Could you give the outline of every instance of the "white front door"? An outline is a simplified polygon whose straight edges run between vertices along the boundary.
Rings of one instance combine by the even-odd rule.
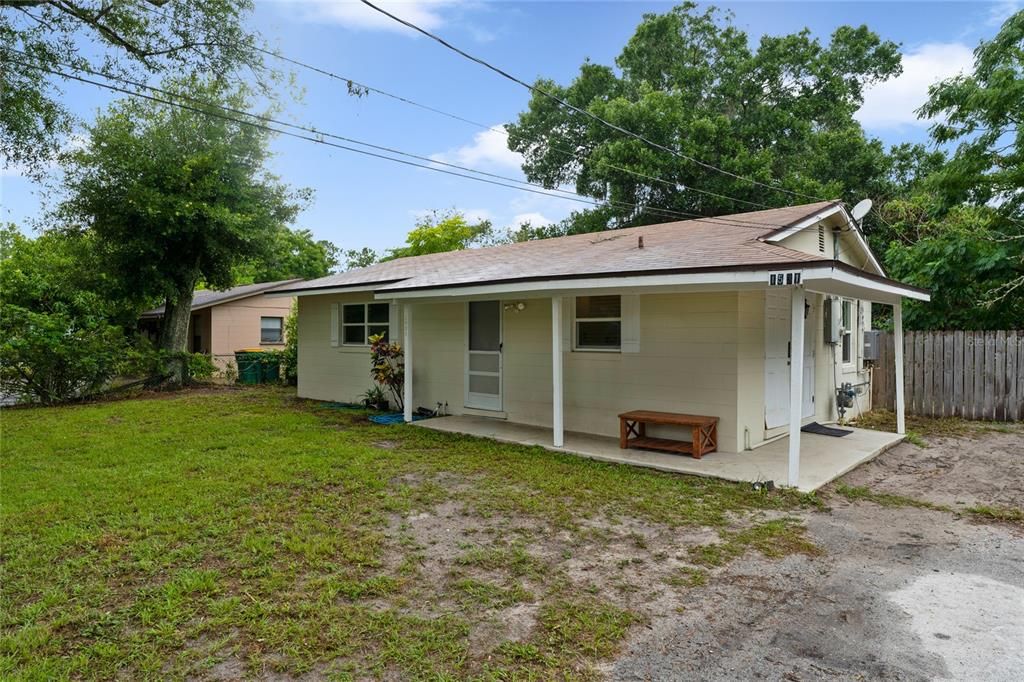
[[[765,384],[765,425],[768,430],[789,424],[790,368],[790,332],[791,291],[787,289],[768,289],[766,293]],[[817,328],[815,312],[813,305],[805,318],[802,418],[809,418],[814,416],[814,376],[816,332]],[[811,294],[808,302],[814,299]]]
[[[502,411],[502,309],[500,301],[473,301],[467,305],[467,343],[465,407],[497,411]]]

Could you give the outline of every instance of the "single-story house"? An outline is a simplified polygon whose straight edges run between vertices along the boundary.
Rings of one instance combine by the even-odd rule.
[[[285,318],[290,314],[294,299],[290,297],[270,297],[269,292],[301,282],[298,278],[278,281],[239,286],[221,291],[201,289],[194,292],[188,336],[190,352],[207,354],[221,369],[234,362],[235,350],[254,348],[283,349],[285,342]],[[164,313],[164,306],[143,312],[140,316],[139,329],[155,339]]]
[[[765,477],[811,490],[902,438],[858,432],[853,439],[804,434],[806,482],[801,476],[801,426],[837,420],[836,388],[848,382],[854,389],[848,417],[870,408],[871,363],[865,359],[864,331],[871,328],[872,303],[893,306],[897,349],[901,348],[901,299],[929,300],[927,291],[889,279],[844,205],[834,201],[399,259],[279,288],[273,295],[297,297],[299,340],[298,395],[324,401],[353,401],[370,386],[368,337],[379,332],[401,343],[405,352],[405,419],[411,422],[415,407],[441,408],[448,417],[420,422],[431,427],[542,445],[606,459],[745,480]],[[620,414],[636,409],[717,417],[717,452],[700,459],[619,449]],[[903,434],[902,371],[898,371],[899,433]],[[688,439],[689,432],[659,426],[661,435]],[[857,452],[833,462],[844,449]]]

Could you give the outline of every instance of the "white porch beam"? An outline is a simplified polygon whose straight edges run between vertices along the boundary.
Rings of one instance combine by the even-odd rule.
[[[800,456],[803,383],[804,308],[805,304],[805,292],[803,287],[797,286],[792,288],[791,309],[790,372],[789,439],[787,485],[797,487],[799,480],[799,462]]]
[[[552,383],[553,413],[552,417],[553,433],[553,446],[558,447],[564,446],[563,361],[562,334],[563,318],[563,300],[561,296],[555,296],[551,298],[552,306]]]
[[[904,376],[904,339],[902,321],[902,301],[897,301],[893,306],[894,353],[895,363],[895,402],[897,422],[897,433],[904,436],[906,432],[905,419]]]
[[[406,303],[402,305],[403,315],[403,340],[404,362],[403,399],[404,405],[404,421],[410,424],[413,420],[413,356],[412,333],[412,304]]]

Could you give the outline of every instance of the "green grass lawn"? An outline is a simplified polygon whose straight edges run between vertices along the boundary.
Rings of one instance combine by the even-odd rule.
[[[283,389],[201,391],[63,408],[7,410],[2,416],[2,573],[0,577],[0,676],[6,679],[234,677],[275,673],[329,678],[480,679],[590,678],[644,620],[651,576],[664,572],[664,590],[688,590],[704,583],[715,568],[750,550],[773,556],[816,551],[785,512],[815,501],[789,492],[754,492],[746,485],[670,475],[412,427],[371,425],[362,414],[302,401]],[[720,538],[687,544],[687,532]]]

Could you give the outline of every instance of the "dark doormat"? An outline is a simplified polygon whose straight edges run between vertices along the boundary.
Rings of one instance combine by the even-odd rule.
[[[836,437],[842,437],[854,432],[851,430],[841,429],[822,425],[816,422],[813,422],[801,428],[802,432],[812,433],[822,435]]]

